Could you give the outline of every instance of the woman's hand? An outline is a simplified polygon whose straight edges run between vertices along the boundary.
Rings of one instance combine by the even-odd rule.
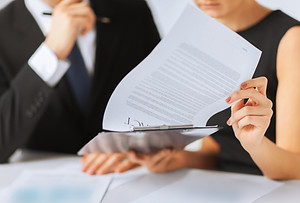
[[[227,98],[226,102],[229,104],[236,102],[231,108],[231,116],[227,122],[227,124],[232,126],[235,133],[235,135],[242,145],[244,149],[248,151],[254,149],[260,145],[266,131],[270,123],[271,118],[273,113],[272,108],[272,102],[266,97],[267,81],[266,77],[260,77],[258,78],[249,80],[243,83],[238,91],[234,92],[231,96]],[[243,100],[247,99],[246,104]]]
[[[93,154],[88,154],[83,156],[81,159],[82,167],[82,171],[92,175],[98,174],[99,175],[115,172],[120,173],[127,171],[134,168],[138,166],[138,164],[132,162],[127,158],[129,154],[125,153],[115,153],[111,154],[99,153],[91,153]]]
[[[161,173],[175,170],[183,168],[187,167],[186,166],[186,159],[184,156],[184,151],[182,150],[177,150],[165,149],[155,153],[149,154],[142,154],[136,153],[132,151],[129,155],[129,158],[131,161],[146,167],[149,171],[157,173]]]

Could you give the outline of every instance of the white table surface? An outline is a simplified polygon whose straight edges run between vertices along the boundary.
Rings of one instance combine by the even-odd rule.
[[[24,169],[46,169],[60,167],[67,163],[79,163],[79,157],[75,156],[51,153],[46,153],[30,151],[26,151],[22,153],[17,153],[12,162],[8,164],[0,164],[0,190],[10,185],[21,173]],[[174,183],[182,178],[192,170],[184,170],[163,174],[156,174],[150,173],[130,182],[108,191],[102,203],[129,202],[150,194],[159,190],[164,187]],[[272,202],[300,202],[300,180],[295,180],[293,181],[283,181],[284,184],[253,202],[259,203]],[[204,175],[206,179],[209,176],[213,177],[221,174],[224,172],[219,172],[199,170],[199,175],[194,177],[200,182]],[[237,174],[236,177],[242,177],[245,175]],[[236,174],[229,174],[234,177]],[[256,176],[252,176],[255,178],[260,178]]]

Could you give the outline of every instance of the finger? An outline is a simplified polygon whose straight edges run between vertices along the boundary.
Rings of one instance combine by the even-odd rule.
[[[126,156],[123,154],[114,154],[110,156],[109,157],[102,166],[97,169],[96,173],[100,175],[109,173],[113,172],[117,165],[119,165],[123,160]]]
[[[169,156],[165,157],[158,163],[157,164],[150,167],[148,167],[148,170],[156,173],[160,173],[167,172],[168,170],[168,166],[169,166],[171,161],[173,160],[172,156]]]
[[[85,172],[86,172],[91,175],[95,175],[98,169],[101,168],[101,167],[105,162],[108,158],[109,157],[105,154],[101,154],[87,167]]]
[[[93,28],[95,23],[95,15],[91,7],[84,3],[79,3],[75,4],[72,4],[65,8],[57,8],[58,11],[59,9],[61,14],[62,13],[68,16],[70,23],[75,24],[77,24],[77,26],[88,28],[91,27]]]
[[[127,171],[136,167],[140,165],[132,162],[131,161],[130,159],[126,159],[124,160],[115,168],[115,172],[117,173],[121,173]]]
[[[262,105],[267,107],[271,107],[272,106],[272,102],[268,99],[264,95],[260,93],[256,90],[252,88],[251,89],[241,90],[236,91],[232,94],[231,95],[226,101],[229,105],[230,104],[240,100],[247,99],[251,99],[251,102],[254,102],[255,105]]]
[[[138,163],[143,165],[150,160],[160,152],[162,151],[156,151],[149,154],[139,153],[134,151],[130,151],[128,154],[128,158],[133,162]]]
[[[73,25],[77,31],[80,31],[80,35],[84,35],[93,29],[95,24],[94,25],[94,21],[89,18],[91,17],[85,16],[77,16],[74,18]]]
[[[240,100],[240,101],[234,104],[231,108],[231,114],[233,114],[237,111],[239,110],[245,106],[244,101],[245,100]]]
[[[80,0],[63,0],[58,4],[61,5],[69,5],[80,2]]]
[[[244,107],[245,107],[244,100],[241,100],[235,104],[231,107],[231,116],[235,114],[236,112]],[[231,126],[233,123],[230,119],[232,118],[230,117],[227,121],[227,125]]]
[[[85,155],[81,157],[80,160],[81,164],[84,164],[86,160],[87,156]]]
[[[87,168],[90,166],[93,161],[95,161],[95,160],[98,156],[98,154],[96,153],[91,153],[93,154],[89,154],[85,155],[83,159],[81,159],[83,167],[82,165],[82,171],[85,172],[86,172]]]
[[[250,125],[262,128],[266,128],[269,124],[270,120],[270,117],[268,116],[247,116],[245,117],[239,121],[238,121],[237,125],[240,129]]]
[[[241,84],[240,88],[242,89],[257,88],[258,91],[262,94],[266,96],[267,85],[268,81],[266,77],[258,77],[260,78],[255,78],[247,81]]]
[[[273,111],[269,108],[266,108],[258,106],[244,106],[246,107],[242,108],[234,113],[230,118],[227,123],[230,125],[231,125],[236,122],[240,121],[242,119],[247,116],[271,116]]]
[[[94,13],[91,7],[89,6],[85,3],[77,3],[79,4],[74,4],[68,7],[65,12],[66,12],[71,15],[78,15],[85,16],[89,16]]]
[[[147,167],[150,168],[155,167],[153,166],[157,165],[167,157],[169,156],[171,152],[170,149],[166,149],[162,150],[157,153],[151,157],[152,158],[148,160],[146,164]]]

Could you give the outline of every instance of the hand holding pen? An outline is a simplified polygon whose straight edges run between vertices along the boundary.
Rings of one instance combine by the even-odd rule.
[[[79,31],[79,35],[84,35],[94,28],[95,20],[95,15],[93,11],[88,4],[79,0],[62,0],[61,2],[54,6],[52,17],[52,22],[50,30],[47,36],[45,41],[45,45],[49,47],[56,55],[60,60],[66,58],[69,54],[76,40]]]

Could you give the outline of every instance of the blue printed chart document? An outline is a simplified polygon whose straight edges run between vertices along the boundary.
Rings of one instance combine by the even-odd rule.
[[[165,147],[183,147],[171,142],[174,138],[167,139],[167,144],[161,143],[156,136],[153,142],[154,134],[158,134],[157,127],[161,131],[170,131],[169,126],[186,126],[199,127],[203,129],[189,129],[187,133],[199,139],[218,130],[218,128],[211,127],[204,129],[209,118],[216,113],[229,107],[225,100],[229,95],[239,88],[241,83],[251,78],[260,59],[261,51],[256,48],[236,33],[231,30],[193,6],[188,5],[171,31],[158,45],[149,56],[130,72],[119,84],[113,93],[107,105],[103,121],[103,128],[111,132],[105,132],[101,133],[82,149],[79,154],[97,151],[102,152],[122,151],[135,148],[148,151]],[[156,131],[146,138],[150,131],[141,133],[141,131],[133,133],[137,127],[153,129],[153,125]],[[177,134],[182,135],[182,131],[175,130],[166,134]],[[192,138],[182,144],[187,144]],[[154,144],[148,144],[151,140]],[[104,146],[98,143],[106,143]]]
[[[80,171],[80,165],[71,164],[63,167],[45,170],[24,170],[16,180],[8,187],[0,191],[0,202],[7,203],[84,203],[99,203],[103,197],[112,179],[112,175],[100,176],[91,176]]]

